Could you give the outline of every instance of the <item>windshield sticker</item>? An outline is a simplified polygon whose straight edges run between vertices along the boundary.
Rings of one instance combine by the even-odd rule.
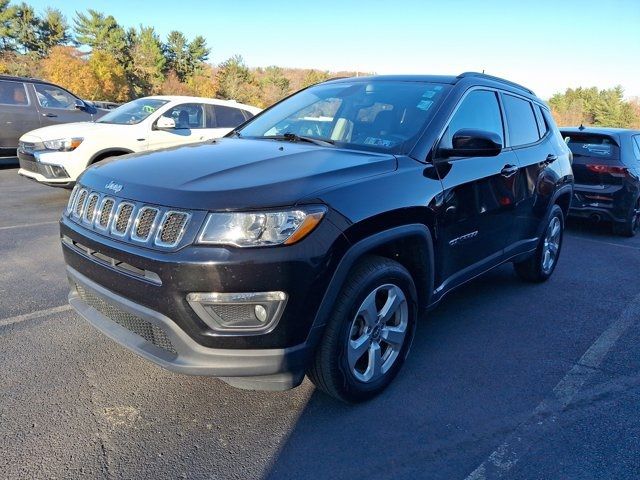
[[[381,146],[386,148],[390,148],[396,144],[396,142],[390,140],[374,137],[367,137],[364,142],[365,145]]]
[[[142,108],[143,111],[149,113],[153,113],[156,109],[155,107],[148,105],[144,105]]]
[[[433,103],[433,101],[425,99],[423,99],[417,104],[416,108],[421,110],[426,111],[430,108]]]

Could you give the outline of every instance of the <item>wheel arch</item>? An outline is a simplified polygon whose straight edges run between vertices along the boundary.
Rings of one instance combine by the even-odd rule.
[[[312,330],[325,326],[337,297],[346,280],[349,273],[357,262],[366,255],[379,255],[396,261],[407,268],[413,279],[418,293],[419,308],[427,307],[430,303],[433,291],[434,277],[434,254],[432,233],[426,225],[413,223],[393,227],[366,237],[351,245],[340,261],[326,291],[313,323]]]
[[[95,153],[90,159],[88,165],[91,165],[106,158],[113,156],[117,156],[135,153],[131,150],[123,147],[111,147],[109,148],[103,149]]]

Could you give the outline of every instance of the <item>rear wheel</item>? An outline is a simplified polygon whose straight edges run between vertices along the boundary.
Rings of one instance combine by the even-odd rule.
[[[526,260],[514,264],[515,271],[519,277],[526,281],[533,282],[542,282],[547,280],[552,274],[557,264],[561,250],[564,227],[564,216],[562,210],[558,205],[554,205],[548,218],[547,226],[535,252],[533,256]]]
[[[417,315],[416,292],[413,280],[408,271],[401,264],[389,259],[371,256],[360,261],[352,271],[335,305],[321,344],[307,373],[312,382],[326,393],[346,402],[360,402],[371,398],[384,390],[397,374],[406,357],[413,338]]]
[[[613,224],[613,230],[615,234],[628,237],[634,237],[640,230],[640,200],[639,198],[633,209],[629,213],[628,217],[625,222],[621,223],[617,222]]]

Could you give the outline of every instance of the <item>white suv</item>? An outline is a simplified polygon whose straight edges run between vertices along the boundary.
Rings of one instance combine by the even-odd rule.
[[[110,157],[131,153],[158,149],[211,140],[223,136],[258,113],[260,109],[235,102],[196,97],[174,96],[152,96],[134,100],[110,112],[95,122],[84,122],[49,126],[26,133],[20,139],[18,149],[20,167],[19,174],[45,184],[53,186],[68,187],[72,186],[80,174],[90,165]]]

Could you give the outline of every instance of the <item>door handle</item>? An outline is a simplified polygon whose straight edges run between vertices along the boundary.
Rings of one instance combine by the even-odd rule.
[[[512,176],[518,171],[518,167],[514,165],[508,164],[502,168],[500,174],[505,177],[508,178]]]
[[[52,113],[42,113],[42,116],[45,117],[52,118],[57,117],[57,115]]]
[[[549,154],[546,159],[543,163],[544,165],[548,165],[552,163],[558,159],[557,155],[551,154]]]

